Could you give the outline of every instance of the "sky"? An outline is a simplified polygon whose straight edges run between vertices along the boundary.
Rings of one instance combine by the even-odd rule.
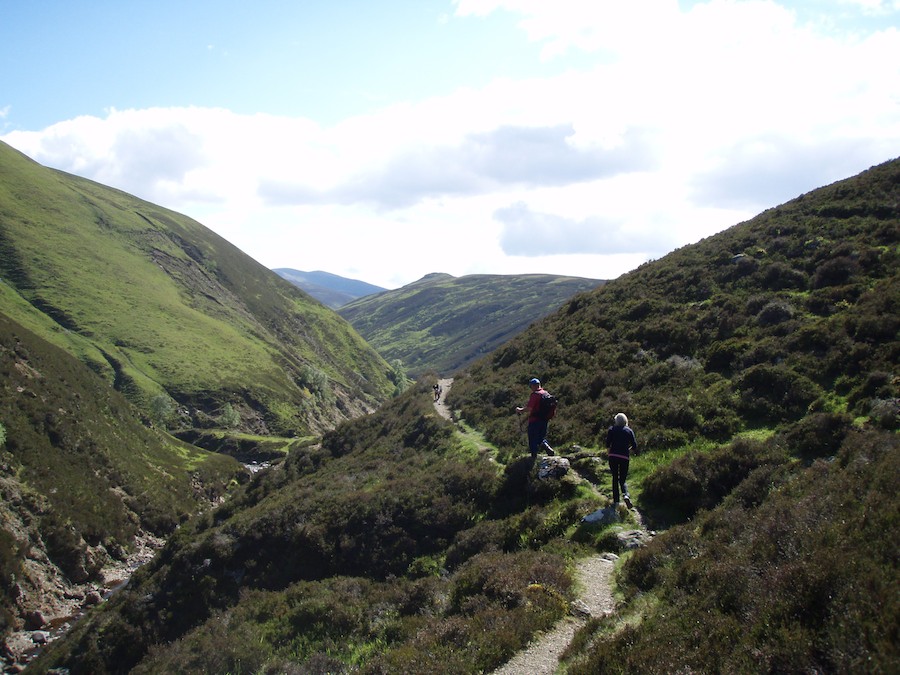
[[[266,267],[328,272],[396,289],[429,274],[553,274],[608,280],[807,192],[900,156],[900,0],[553,0],[158,0],[0,0],[0,139],[38,162],[109,185],[190,216],[225,238]]]

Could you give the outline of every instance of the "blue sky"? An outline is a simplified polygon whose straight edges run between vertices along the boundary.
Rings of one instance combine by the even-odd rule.
[[[76,2],[0,0],[0,139],[42,163],[111,185],[194,217],[269,267],[323,270],[393,288],[431,273],[553,273],[608,279],[801,194],[900,155],[900,0],[821,0],[802,2],[743,0],[608,2],[597,0],[530,0],[286,1]]]

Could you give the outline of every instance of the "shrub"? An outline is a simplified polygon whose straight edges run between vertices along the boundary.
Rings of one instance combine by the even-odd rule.
[[[847,415],[827,413],[818,413],[808,416],[786,430],[782,436],[782,440],[789,451],[807,459],[832,456],[836,454],[852,424],[852,419]]]
[[[806,413],[809,405],[821,395],[821,389],[811,380],[787,367],[762,364],[747,369],[737,381],[737,387],[741,397],[741,408],[752,419],[771,421],[798,419]]]
[[[718,372],[726,372],[734,368],[742,356],[750,347],[749,341],[731,338],[726,340],[716,342],[711,345],[707,351],[706,356],[706,369]]]
[[[491,601],[496,601],[508,608],[524,605],[530,601],[529,587],[537,584],[549,591],[548,595],[555,595],[561,599],[568,594],[572,586],[572,580],[567,572],[564,560],[558,556],[541,552],[522,551],[513,553],[487,553],[476,556],[463,565],[455,575],[450,600],[452,606],[460,610],[476,596],[483,596]]]
[[[872,399],[869,414],[872,419],[877,425],[886,430],[897,430],[900,426],[900,399],[895,398],[889,399]]]
[[[842,256],[828,260],[818,267],[813,278],[813,287],[817,289],[832,286],[838,286],[846,283],[851,279],[858,269],[858,265],[855,260],[848,256]]]
[[[166,394],[159,394],[152,399],[150,403],[150,416],[153,421],[165,428],[166,428],[175,411],[175,402]]]
[[[239,426],[241,421],[241,417],[231,403],[226,403],[223,408],[219,420],[222,427],[231,429]]]
[[[791,304],[781,300],[773,300],[765,305],[756,316],[757,325],[764,327],[778,325],[793,318],[795,310]]]
[[[644,480],[642,499],[655,508],[670,512],[676,520],[684,520],[691,517],[701,509],[711,509],[717,505],[755,469],[763,465],[778,464],[784,461],[783,456],[759,442],[739,439],[728,445],[709,452],[692,451],[668,464],[657,468]]]
[[[758,273],[762,280],[763,287],[772,290],[797,289],[802,289],[806,287],[808,282],[807,277],[802,271],[797,270],[782,262],[774,262],[762,268]]]
[[[449,570],[453,570],[477,554],[504,550],[508,550],[509,534],[511,529],[508,521],[502,520],[483,520],[472,527],[459,533],[447,551],[445,562]]]

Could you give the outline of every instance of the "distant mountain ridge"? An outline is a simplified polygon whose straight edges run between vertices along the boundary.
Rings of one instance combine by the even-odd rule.
[[[427,371],[450,374],[492,351],[528,327],[531,323],[553,312],[578,293],[592,290],[603,284],[601,280],[542,274],[502,275],[469,275],[457,277],[442,273],[433,273],[401,288],[359,298],[339,308],[338,313],[349,321],[359,333],[389,361],[399,360],[410,375],[416,377]]]
[[[289,268],[277,268],[272,270],[280,276],[303,290],[327,306],[336,309],[360,297],[382,292],[387,289],[362,281],[341,276],[327,272],[319,271],[306,272]]]

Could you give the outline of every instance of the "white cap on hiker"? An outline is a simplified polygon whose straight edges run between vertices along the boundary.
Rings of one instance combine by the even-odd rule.
[[[529,384],[534,385],[538,385],[542,384],[539,382],[541,381],[536,378],[532,378],[529,383]]]

